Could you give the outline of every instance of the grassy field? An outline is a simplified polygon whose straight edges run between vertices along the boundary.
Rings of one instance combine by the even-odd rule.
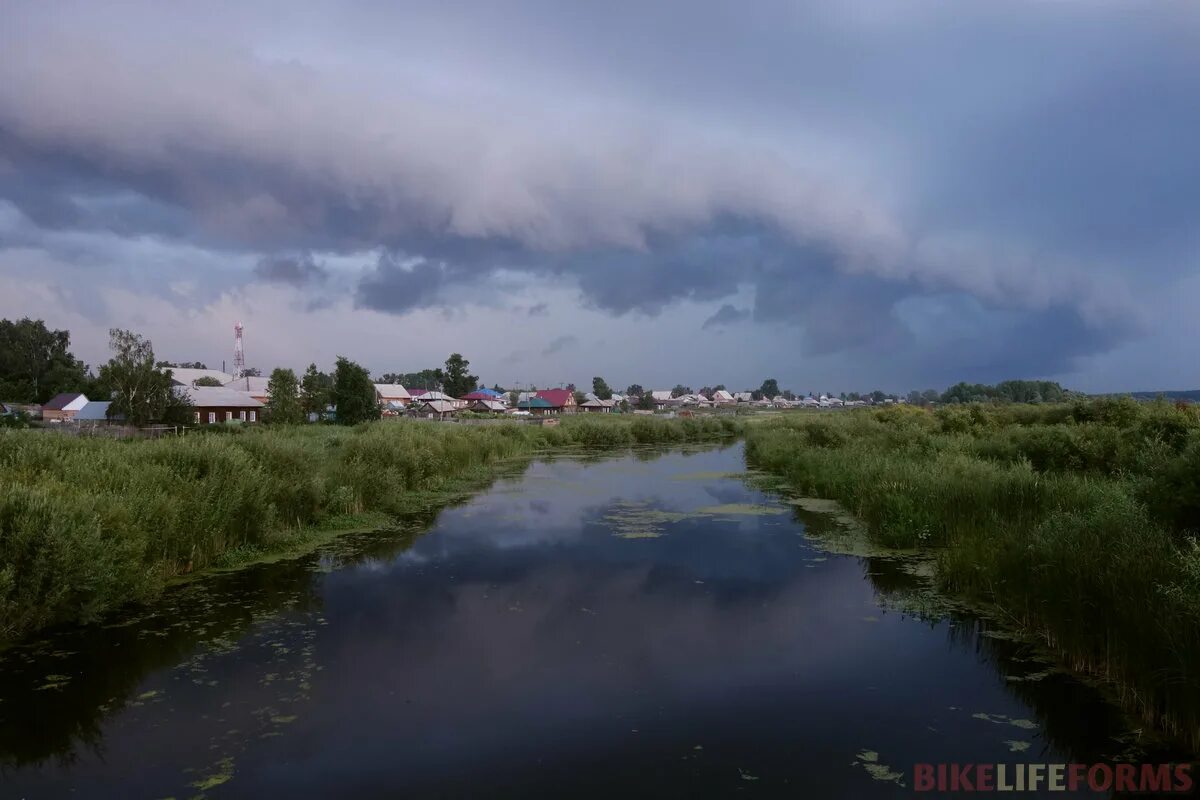
[[[640,444],[717,440],[739,435],[742,424],[733,418],[661,419],[642,417],[580,417],[553,427],[512,424],[479,427],[396,420],[368,424],[351,429],[329,426],[261,427],[154,440],[119,440],[70,437],[42,431],[0,430],[0,644],[60,622],[88,621],[125,602],[152,600],[171,579],[215,565],[229,566],[305,542],[331,529],[363,527],[468,488],[537,453],[570,448],[619,448]]]
[[[892,546],[932,548],[936,552],[939,582],[945,590],[988,604],[1016,626],[1039,637],[1070,666],[1108,681],[1131,711],[1196,747],[1200,745],[1200,470],[1200,416],[1194,408],[1107,398],[1068,406],[949,406],[935,412],[906,406],[842,414],[791,415],[747,428],[747,459],[754,466],[781,475],[799,493],[838,500],[863,521],[878,542]]]

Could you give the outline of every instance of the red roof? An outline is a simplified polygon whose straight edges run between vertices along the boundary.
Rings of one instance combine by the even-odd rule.
[[[537,391],[536,396],[546,400],[550,403],[551,407],[560,408],[565,407],[569,402],[573,402],[573,393],[567,389],[549,389]]]
[[[409,389],[409,397],[418,397],[426,393],[431,390],[423,389]]]
[[[474,391],[459,398],[459,399],[472,401],[477,400],[496,400],[497,396],[481,391]]]

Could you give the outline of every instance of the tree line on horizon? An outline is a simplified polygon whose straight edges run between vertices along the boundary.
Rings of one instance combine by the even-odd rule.
[[[177,368],[207,369],[203,362],[173,362],[156,359],[150,340],[130,331],[115,328],[110,331],[111,359],[94,370],[71,353],[69,331],[49,329],[42,320],[0,320],[0,401],[19,403],[44,403],[61,392],[79,392],[94,398],[111,398],[110,412],[136,425],[152,423],[186,424],[192,418],[189,402],[171,389],[170,370]],[[480,379],[469,372],[470,362],[458,353],[452,353],[441,367],[409,372],[385,372],[374,381],[366,367],[339,355],[332,372],[323,372],[313,363],[299,376],[290,368],[277,368],[270,373],[265,421],[288,424],[323,415],[330,406],[337,408],[337,421],[352,424],[380,417],[373,382],[400,384],[409,388],[441,391],[456,398],[476,390]],[[1051,381],[1010,380],[991,385],[961,382],[940,393],[932,389],[910,392],[905,399],[913,404],[990,402],[1051,403],[1067,400],[1076,394]],[[751,394],[754,399],[778,397],[794,401],[798,394],[780,387],[776,378],[767,378]],[[653,409],[654,399],[641,384],[633,383],[624,389],[634,408]],[[825,393],[848,401],[867,400],[878,403],[900,397],[877,390],[867,393]],[[592,379],[592,393],[606,401],[615,393],[603,376]],[[671,391],[673,397],[694,393],[691,387],[677,383]],[[724,384],[702,387],[698,393],[708,396],[726,388]],[[573,384],[565,385],[580,405],[585,395]],[[216,379],[201,378],[196,386],[221,385]],[[262,375],[257,369],[249,368],[244,375]],[[506,392],[498,383],[492,388],[501,394]],[[515,404],[517,390],[508,392]]]

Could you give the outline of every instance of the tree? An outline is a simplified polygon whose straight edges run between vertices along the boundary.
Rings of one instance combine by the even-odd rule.
[[[478,376],[468,374],[469,361],[463,358],[461,354],[453,353],[445,361],[443,392],[452,397],[457,398],[474,391],[477,386]]]
[[[345,425],[351,425],[380,418],[380,410],[376,400],[375,388],[367,369],[339,355],[336,364],[332,394],[338,423]]]
[[[726,390],[726,385],[722,384],[718,384],[711,388],[713,392],[724,390]]]
[[[443,391],[444,372],[439,369],[426,369],[418,372],[408,373],[385,373],[380,378],[380,383],[399,384],[411,389],[414,388]]]
[[[602,377],[594,377],[592,382],[593,392],[599,400],[611,400],[613,392]]]
[[[572,394],[577,408],[581,407],[586,400],[586,395],[582,392],[577,390],[573,390]]]
[[[691,387],[688,387],[678,383],[672,390],[671,395],[674,399],[683,395],[692,393]]]
[[[223,385],[219,379],[209,376],[202,376],[194,381],[194,386],[201,387],[219,387]]]
[[[206,364],[198,361],[192,362],[181,362],[159,361],[155,365],[160,368],[183,369],[208,369]]]
[[[769,399],[772,399],[781,394],[777,380],[774,378],[769,378],[764,380],[759,390],[763,396]]]
[[[635,383],[628,386],[625,391],[626,395],[640,398],[645,392],[641,385]]]
[[[277,367],[271,374],[268,385],[269,398],[266,405],[266,421],[275,424],[298,424],[305,420],[305,412],[302,406],[297,377],[291,369]]]
[[[241,377],[261,377],[261,372],[258,368],[254,367],[247,367],[242,370]]]
[[[65,330],[49,330],[43,321],[25,318],[18,321],[0,320],[0,399],[26,403],[44,403],[59,392],[85,392],[89,387],[90,378],[87,367],[69,352],[70,334]]]
[[[643,410],[655,410],[655,400],[650,392],[644,392],[639,397],[637,405],[638,409]]]
[[[100,368],[100,377],[112,390],[112,402],[108,411],[110,418],[121,414],[128,423],[139,426],[158,421],[181,423],[187,421],[190,402],[185,395],[173,392],[170,370],[156,367],[151,341],[132,332],[115,328],[110,330],[110,347],[114,354],[111,360]]]
[[[783,398],[788,401],[793,401],[796,399],[796,395],[790,390],[784,390],[782,393]]]
[[[333,378],[328,374],[318,371],[315,364],[310,364],[301,381],[301,404],[303,411],[307,414],[323,414],[332,402]]]

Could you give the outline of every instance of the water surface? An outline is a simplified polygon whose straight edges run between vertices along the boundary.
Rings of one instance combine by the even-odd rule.
[[[913,762],[1088,761],[1119,755],[1129,744],[1117,714],[1092,690],[1063,675],[1048,673],[1021,645],[984,635],[970,617],[915,614],[909,600],[921,583],[900,561],[830,555],[808,536],[823,521],[745,483],[740,447],[542,461],[464,504],[387,531],[349,536],[313,556],[205,579],[172,592],[161,608],[69,630],[0,655],[0,795],[7,797],[659,797],[905,797]]]

